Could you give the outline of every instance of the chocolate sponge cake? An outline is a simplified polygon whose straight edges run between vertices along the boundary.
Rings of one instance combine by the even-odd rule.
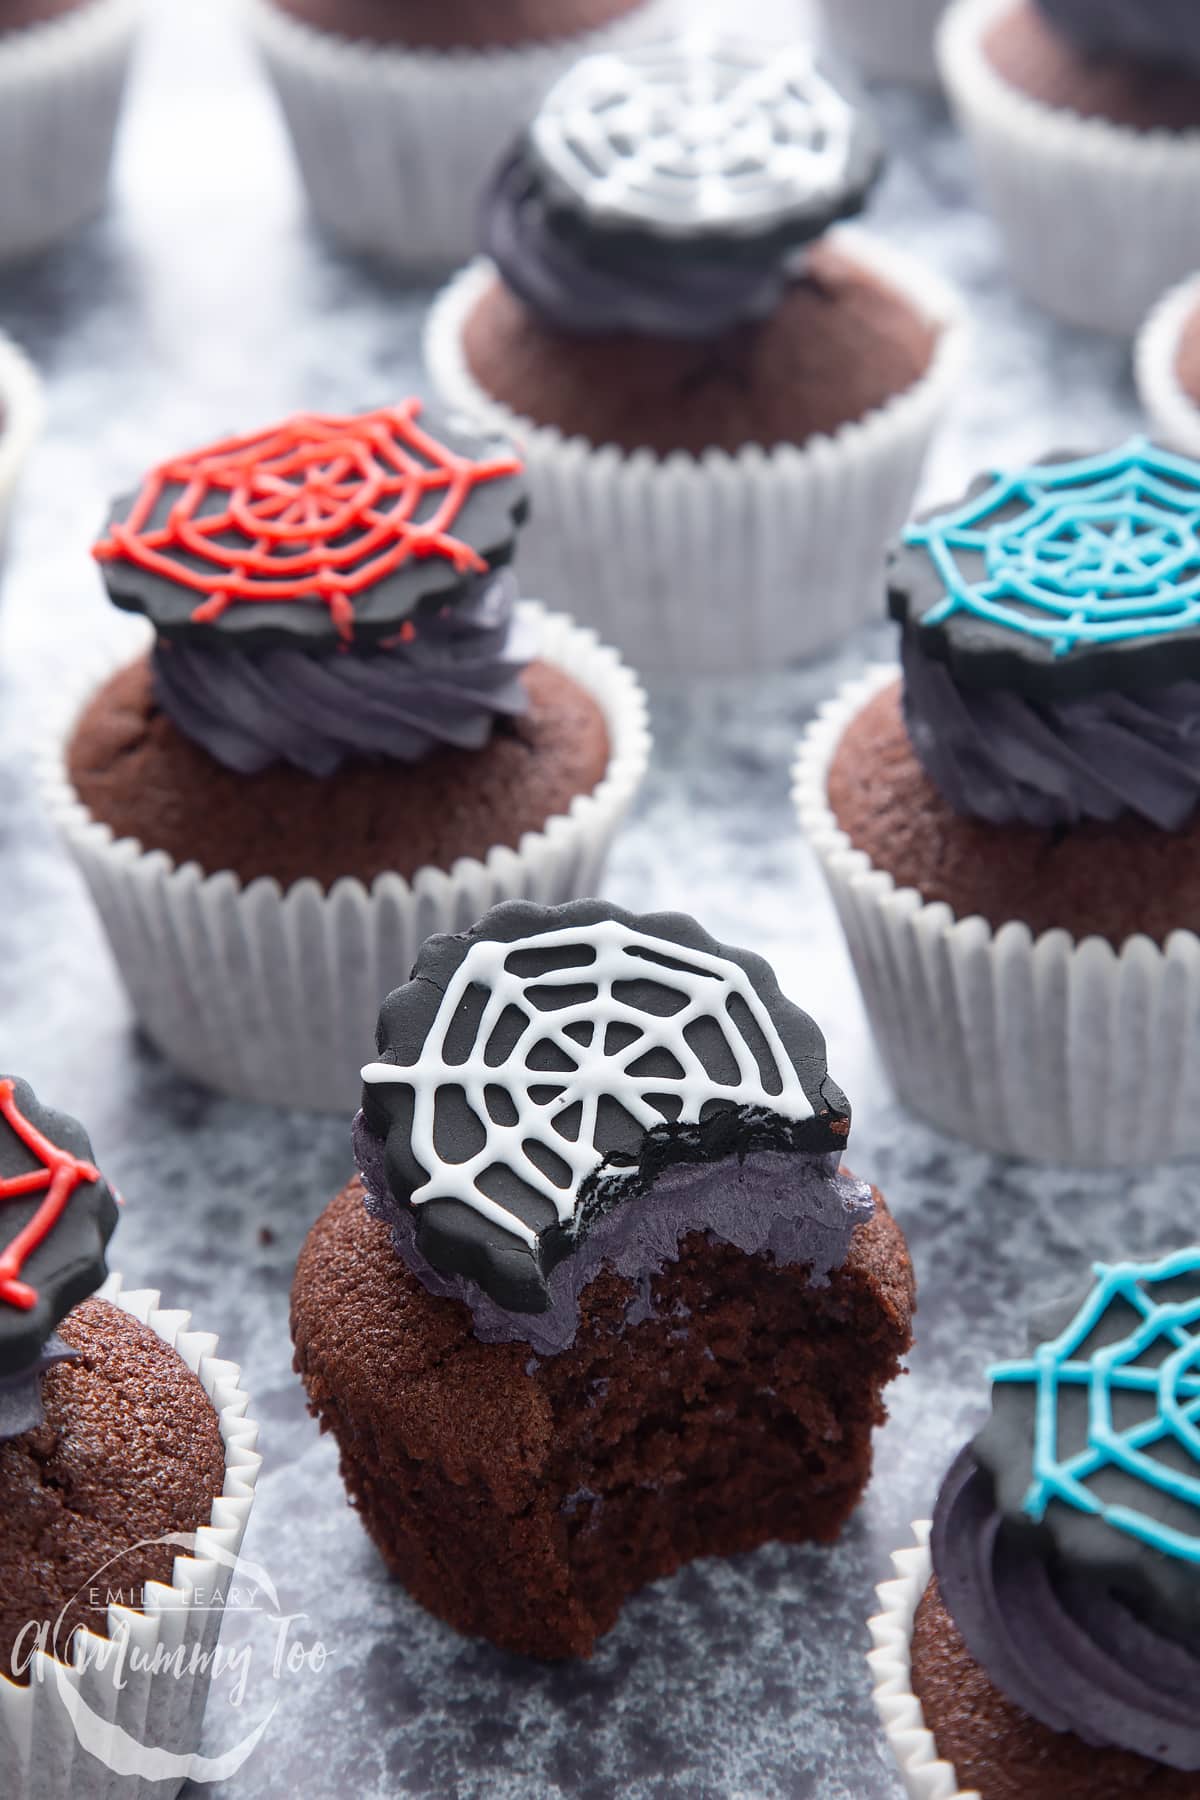
[[[429,941],[409,983],[386,1001],[354,1137],[359,1173],[317,1221],[299,1260],[291,1308],[297,1365],[322,1428],[335,1433],[348,1491],[389,1568],[421,1602],[459,1629],[531,1656],[587,1656],[632,1592],[698,1556],[748,1550],[769,1540],[833,1542],[870,1475],[872,1430],[884,1419],[881,1394],[910,1344],[914,1281],[903,1237],[880,1196],[841,1167],[850,1109],[828,1073],[819,1029],[784,997],[762,959],[720,945],[683,915],[631,915],[595,901],[545,909],[518,902],[495,908],[468,934]]]

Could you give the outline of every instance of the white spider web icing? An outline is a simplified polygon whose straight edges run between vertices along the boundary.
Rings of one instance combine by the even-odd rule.
[[[698,31],[621,54],[600,54],[583,59],[552,89],[530,129],[530,143],[542,164],[594,218],[681,235],[707,230],[748,234],[787,220],[800,208],[837,193],[846,177],[854,134],[854,110],[817,68],[810,50],[802,44],[771,46]]]
[[[361,1072],[365,1083],[403,1085],[414,1094],[411,1146],[415,1160],[431,1174],[410,1196],[412,1204],[456,1198],[535,1249],[537,1232],[479,1187],[480,1179],[496,1166],[507,1168],[552,1205],[561,1224],[573,1219],[581,1186],[607,1159],[596,1139],[600,1103],[610,1097],[647,1132],[666,1123],[695,1124],[707,1102],[718,1100],[796,1121],[811,1118],[814,1112],[768,1009],[745,970],[726,958],[606,920],[585,926],[570,926],[507,943],[481,939],[472,946],[449,982],[416,1064],[369,1063]],[[458,1089],[485,1138],[482,1147],[468,1159],[450,1164],[434,1142],[438,1098],[447,1089]],[[687,1037],[688,1028],[705,1022],[716,1025],[738,1074],[728,1082],[717,1081]],[[667,1017],[644,1010],[614,991],[624,984],[649,982],[679,994],[683,1004]],[[449,1054],[448,1042],[475,988],[487,995],[465,1055]],[[488,1043],[510,1007],[525,1019],[516,1042],[500,1062],[487,1060]],[[772,1062],[772,1086],[765,1085],[757,1052],[730,1009],[744,1006]],[[682,1073],[676,1075],[629,1072],[653,1051],[668,1052]],[[529,1055],[548,1042],[571,1064],[569,1071],[530,1067]],[[558,953],[554,969],[523,975],[511,967],[527,953]],[[501,1087],[516,1114],[510,1123],[497,1122],[485,1091]],[[530,1146],[542,1149],[570,1173],[561,1186],[530,1155]],[[578,1128],[570,1133],[566,1116],[579,1107]],[[621,1046],[607,1048],[614,1026]]]

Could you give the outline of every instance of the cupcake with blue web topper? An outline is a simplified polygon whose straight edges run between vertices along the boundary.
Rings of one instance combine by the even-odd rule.
[[[797,769],[796,801],[841,915],[876,1035],[902,1098],[945,1129],[1004,1152],[1095,1165],[1136,1163],[1200,1150],[1200,950],[1195,903],[1200,852],[1200,465],[1137,439],[1107,454],[1051,456],[1028,467],[981,476],[960,501],[927,514],[908,529],[890,560],[890,605],[900,631],[900,667],[877,670],[830,706],[809,733]]]
[[[885,546],[912,500],[923,458],[959,367],[962,331],[957,298],[924,269],[841,224],[864,209],[884,162],[876,128],[802,43],[773,44],[698,30],[669,41],[582,61],[556,85],[496,173],[482,213],[481,258],[451,284],[433,310],[425,342],[431,377],[444,402],[516,437],[524,452],[534,506],[523,552],[535,586],[569,582],[576,610],[646,668],[707,674],[766,668],[815,652],[849,633],[870,611]]]
[[[1191,1800],[1200,1785],[1200,1246],[1147,1263],[1096,1264],[1089,1291],[1036,1317],[1027,1350],[993,1366],[991,1418],[951,1465],[930,1524],[917,1525],[918,1546],[894,1557],[897,1579],[879,1588],[883,1611],[872,1623],[876,1703],[914,1800],[1044,1800],[1122,1800],[1122,1795]]]

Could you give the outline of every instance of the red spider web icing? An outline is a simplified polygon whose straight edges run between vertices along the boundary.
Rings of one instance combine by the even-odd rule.
[[[45,1191],[45,1198],[31,1218],[0,1254],[0,1300],[22,1310],[30,1310],[37,1304],[38,1292],[19,1277],[27,1257],[46,1240],[78,1185],[100,1180],[99,1170],[52,1143],[20,1112],[15,1099],[15,1086],[11,1079],[0,1080],[0,1116],[43,1166],[25,1174],[0,1179],[0,1202]]]
[[[354,629],[353,599],[414,559],[442,557],[461,573],[482,573],[488,565],[470,545],[453,535],[453,526],[474,489],[484,482],[521,473],[522,463],[510,453],[479,461],[449,448],[418,425],[421,403],[412,398],[397,406],[345,418],[302,413],[266,431],[240,436],[162,464],[147,477],[126,521],[112,524],[92,553],[101,562],[125,560],[204,596],[191,615],[195,623],[214,623],[236,602],[287,602],[317,597],[325,604],[340,637],[350,639]],[[164,523],[150,526],[165,491],[180,488]],[[226,496],[224,505],[200,515],[214,494]]]

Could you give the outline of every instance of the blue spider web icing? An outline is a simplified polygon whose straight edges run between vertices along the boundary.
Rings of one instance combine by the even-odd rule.
[[[1039,1346],[1028,1360],[999,1363],[988,1372],[993,1384],[1032,1384],[1036,1393],[1033,1479],[1024,1501],[1025,1514],[1040,1522],[1053,1500],[1100,1518],[1112,1528],[1174,1558],[1200,1568],[1200,1248],[1191,1248],[1153,1264],[1094,1265],[1097,1286],[1060,1336]],[[1107,1468],[1119,1468],[1156,1492],[1195,1510],[1195,1531],[1180,1530],[1126,1505],[1107,1504],[1087,1483]],[[1087,1445],[1065,1459],[1059,1455],[1059,1400],[1064,1386],[1088,1389]],[[1080,1358],[1080,1351],[1116,1301],[1124,1302],[1140,1320],[1127,1335]],[[1141,1395],[1156,1402],[1153,1416],[1122,1432],[1114,1424],[1113,1397],[1121,1393]],[[1182,1447],[1196,1467],[1194,1473],[1174,1468],[1152,1454],[1154,1447],[1172,1441]],[[1184,1300],[1157,1300],[1149,1288],[1192,1277],[1196,1291]],[[1157,1366],[1137,1366],[1149,1352],[1163,1355]]]
[[[958,507],[907,527],[904,542],[928,551],[946,595],[923,616],[922,625],[933,627],[962,612],[1049,645],[1057,658],[1082,646],[1130,642],[1200,627],[1200,464],[1135,438],[1117,450],[1084,459],[1036,465],[994,477],[991,485]],[[957,559],[965,553],[983,561],[982,579],[964,572]]]

